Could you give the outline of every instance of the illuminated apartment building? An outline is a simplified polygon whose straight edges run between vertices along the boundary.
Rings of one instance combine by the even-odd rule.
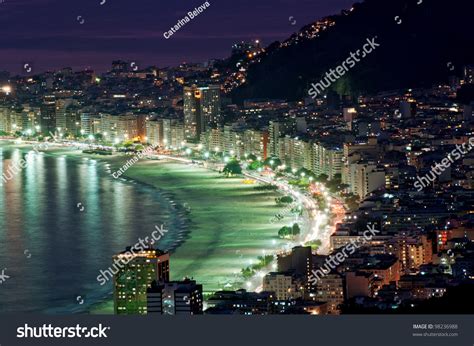
[[[149,143],[153,146],[163,146],[163,119],[152,120],[147,120],[145,124],[147,141]]]
[[[304,287],[293,277],[293,273],[287,272],[271,272],[266,275],[263,279],[263,291],[268,292],[274,292],[277,300],[287,301],[288,300],[293,300],[298,298],[302,298],[304,294]]]
[[[175,149],[182,148],[185,144],[185,127],[182,122],[176,119],[163,119],[163,145],[168,148]]]
[[[399,258],[403,270],[407,271],[418,269],[421,265],[431,263],[433,253],[431,240],[424,234],[407,234],[403,232],[397,235],[393,240],[394,246],[398,251],[397,257]]]
[[[317,285],[316,300],[322,302],[327,302],[328,306],[328,314],[340,314],[340,306],[344,301],[344,285],[344,278],[341,274],[335,273],[331,273],[324,276],[319,279]]]
[[[169,253],[153,249],[147,249],[143,251],[135,251],[132,253],[131,248],[113,257],[114,267],[119,270],[114,275],[114,306],[115,314],[147,314],[147,290],[150,288],[153,281],[169,281]]]
[[[54,134],[56,130],[56,99],[54,95],[47,95],[43,97],[43,102],[41,106],[41,116],[40,120],[41,132],[44,134],[49,135],[50,132]]]
[[[153,282],[147,293],[147,314],[178,315],[194,315],[203,313],[203,308],[202,285],[198,285],[194,280],[186,279],[183,281],[159,282]]]
[[[295,169],[305,168],[311,171],[312,167],[312,158],[311,145],[309,142],[302,139],[298,137],[294,137],[287,135],[280,140],[280,144],[279,157],[286,165]]]
[[[122,141],[127,140],[131,140],[139,137],[138,125],[138,121],[136,116],[132,114],[118,115],[104,114],[101,121],[102,121],[101,125],[96,127],[98,130],[95,131],[95,133],[101,133],[109,139]]]
[[[311,170],[318,176],[324,174],[328,176],[330,180],[333,179],[336,174],[341,174],[342,169],[343,153],[342,149],[335,145],[327,143],[317,142],[312,144],[312,155]]]
[[[244,153],[252,154],[263,159],[263,160],[267,158],[268,152],[268,132],[264,131],[252,129],[246,129],[243,134],[243,140],[242,140],[244,148]]]
[[[221,123],[221,118],[220,109],[221,105],[220,94],[220,87],[217,85],[211,85],[203,87],[194,85],[190,86],[184,87],[184,96],[183,100],[184,104],[184,122],[185,136],[186,140],[200,140],[200,136],[205,132],[210,125],[217,125]]]

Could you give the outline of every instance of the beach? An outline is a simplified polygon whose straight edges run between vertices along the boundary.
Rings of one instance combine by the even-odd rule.
[[[253,290],[258,287],[246,287],[241,274],[242,269],[258,262],[258,257],[275,254],[289,244],[288,240],[279,239],[277,235],[279,228],[293,220],[289,217],[277,222],[270,222],[283,208],[276,205],[275,198],[282,195],[277,191],[256,189],[257,183],[253,184],[243,177],[227,178],[216,172],[198,166],[166,160],[152,160],[142,159],[131,166],[119,179],[151,186],[179,207],[178,210],[185,210],[188,221],[188,233],[177,248],[171,249],[170,274],[172,280],[180,280],[187,276],[202,284],[204,295],[218,290],[246,288]],[[55,148],[47,151],[45,155],[60,155],[70,159],[87,158],[108,163],[107,169],[111,179],[115,179],[111,174],[120,168],[131,157],[122,155],[105,156],[84,154],[80,151],[62,148]],[[111,300],[107,300],[89,309],[91,313],[113,313],[113,305]]]

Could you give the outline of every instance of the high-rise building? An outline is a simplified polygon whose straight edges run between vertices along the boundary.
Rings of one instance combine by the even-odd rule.
[[[206,150],[220,152],[218,151],[226,152],[224,144],[224,132],[219,128],[211,128],[201,135],[201,142]]]
[[[265,160],[268,156],[268,132],[260,130],[252,129],[246,129],[243,134],[243,144],[245,153],[255,155]]]
[[[409,274],[409,271],[418,269],[421,265],[431,263],[433,253],[431,240],[424,234],[407,234],[404,232],[400,232],[392,240],[392,241],[397,252],[397,256],[403,269]]]
[[[96,123],[97,117],[93,120],[93,129],[94,133],[101,133],[108,138],[119,141],[137,139],[139,136],[137,116],[130,114],[120,115],[102,114],[100,122]]]
[[[331,181],[337,174],[341,174],[342,170],[343,160],[343,154],[342,143],[322,142],[317,142],[312,144],[312,159],[311,170],[317,175],[326,174]]]
[[[31,132],[32,133],[36,131],[37,126],[40,126],[41,111],[40,107],[33,107],[28,104],[23,104],[22,107],[23,107],[23,111],[22,112],[24,131],[26,131],[30,130]]]
[[[11,131],[12,133],[21,132],[25,129],[24,125],[25,125],[23,113],[21,109],[22,108],[11,108],[10,111],[11,127]]]
[[[183,281],[159,282],[153,282],[147,293],[147,314],[178,315],[194,315],[203,313],[203,308],[202,285],[196,284],[195,280],[186,279]]]
[[[137,116],[136,114],[137,130],[137,135],[140,141],[142,142],[146,142],[145,138],[146,136],[146,125],[147,115],[143,114],[138,114]]]
[[[222,139],[223,144],[218,144],[219,147],[222,146],[225,153],[234,153],[238,157],[242,157],[245,155],[244,150],[242,139],[242,132],[237,128],[234,129],[233,126],[228,125],[224,125]],[[211,145],[207,150],[214,150],[214,146]]]
[[[87,135],[92,133],[92,123],[91,114],[88,112],[81,112],[80,115],[80,122],[81,134]]]
[[[288,166],[297,169],[304,168],[309,170],[313,169],[312,164],[312,155],[311,146],[309,142],[299,137],[294,137],[287,135],[281,141],[280,148],[280,152],[279,156],[282,161]]]
[[[385,171],[383,167],[379,166],[373,162],[359,162],[355,163],[349,164],[348,184],[352,193],[357,194],[363,200],[367,195],[376,190],[385,186],[386,182]]]
[[[163,119],[158,119],[154,120],[147,120],[145,125],[146,131],[147,142],[154,146],[163,146]]]
[[[0,131],[8,133],[12,132],[11,131],[11,119],[10,108],[5,106],[1,106],[3,107],[0,107]]]
[[[58,99],[60,100],[56,100],[56,128],[59,132],[63,133],[68,132],[67,125],[67,109],[72,103],[72,99]]]
[[[196,89],[196,87],[184,87],[183,107],[184,115],[185,138],[190,140],[194,140],[198,138],[198,125],[197,125],[199,114],[199,105],[198,98],[195,96],[200,94]]]
[[[220,96],[220,87],[217,85],[211,85],[204,87],[199,87],[193,84],[192,86],[184,87],[184,116],[185,136],[186,140],[197,141],[200,139],[200,135],[205,132],[210,125],[213,126],[220,124],[222,120],[220,112],[221,103]]]
[[[69,106],[66,110],[66,132],[72,135],[76,136],[80,134],[81,124],[81,119],[80,114],[75,107]]]
[[[279,154],[279,142],[282,135],[281,125],[279,122],[275,121],[270,121],[269,126],[268,133],[269,131],[269,152],[271,156],[278,156]]]
[[[114,308],[116,314],[147,314],[147,291],[151,286],[152,282],[169,281],[169,253],[154,249],[146,249],[142,251],[134,251],[130,248],[125,251],[114,256],[114,263],[120,268],[114,276]]]
[[[320,278],[317,284],[317,291],[316,298],[318,301],[327,302],[328,304],[328,314],[340,314],[340,305],[344,302],[345,294],[344,289],[345,285],[344,282],[344,278],[341,274],[337,273],[330,273]]]
[[[41,132],[46,135],[49,135],[50,133],[54,134],[56,130],[56,99],[54,95],[45,95],[41,107],[41,121],[40,119]]]
[[[300,275],[308,277],[311,273],[312,265],[312,254],[311,247],[296,246],[292,250],[290,254],[286,255],[280,255],[277,260],[278,266],[278,271],[283,272],[292,272],[297,275]]]
[[[287,119],[283,121],[270,121],[268,129],[269,139],[269,156],[280,156],[280,144],[283,140],[282,136],[289,134],[293,134],[296,130],[297,125],[296,124],[295,119]]]
[[[185,127],[182,122],[177,119],[163,119],[163,146],[173,149],[177,149],[183,147],[185,143]]]
[[[304,278],[304,282],[306,283],[307,292],[311,290],[311,284],[308,280],[308,278],[311,274],[311,271],[313,267],[313,257],[311,247],[296,246],[292,250],[290,254],[286,255],[279,255],[277,260],[278,270],[280,272],[289,272],[296,276]]]
[[[287,272],[269,272],[263,279],[263,291],[270,292],[274,292],[277,300],[283,300],[283,301],[296,299],[304,297],[304,288],[300,284],[294,277],[293,273]]]

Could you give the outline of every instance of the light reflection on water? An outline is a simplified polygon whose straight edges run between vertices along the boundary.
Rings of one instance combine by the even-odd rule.
[[[169,231],[157,246],[168,250],[176,247],[179,234],[187,226],[180,221],[185,215],[183,210],[176,210],[163,195],[156,190],[147,186],[113,179],[107,172],[105,164],[97,161],[64,156],[52,156],[45,154],[36,154],[30,158],[27,166],[0,187],[0,271],[6,267],[5,274],[11,277],[0,286],[0,312],[37,312],[60,313],[78,312],[104,299],[112,290],[111,282],[101,287],[96,280],[100,270],[106,270],[111,264],[111,256],[152,233],[155,225],[164,224]],[[6,173],[9,166],[25,157],[29,150],[0,146],[0,172]],[[85,303],[80,306],[76,300],[77,296],[85,297]]]

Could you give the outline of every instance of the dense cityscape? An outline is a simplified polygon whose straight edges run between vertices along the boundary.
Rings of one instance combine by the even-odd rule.
[[[262,254],[247,264],[241,260],[239,272],[209,288],[191,269],[182,278],[173,273],[174,250],[194,236],[193,230],[177,240],[176,247],[162,248],[159,241],[174,232],[173,227],[156,228],[152,238],[136,244],[121,242],[122,251],[111,256],[97,279],[102,284],[112,281],[113,313],[129,315],[140,314],[237,314],[250,315],[295,314],[329,315],[379,313],[472,313],[471,291],[474,277],[474,61],[455,68],[447,62],[449,78],[430,86],[385,90],[353,96],[328,89],[317,95],[307,94],[299,99],[255,98],[234,99],[232,94],[248,82],[248,72],[274,49],[286,49],[320,37],[320,33],[338,24],[329,16],[307,26],[277,47],[266,47],[257,36],[252,42],[237,42],[229,48],[229,58],[169,67],[141,67],[132,61],[114,60],[106,73],[64,67],[55,71],[34,73],[26,68],[22,76],[0,71],[0,134],[5,145],[33,147],[34,155],[48,154],[51,147],[64,153],[73,151],[90,160],[117,159],[112,178],[126,177],[128,169],[140,160],[156,165],[171,161],[189,169],[205,169],[219,175],[219,181],[232,181],[249,190],[270,196],[273,212],[266,224],[273,226],[273,236],[267,239],[271,247],[257,249]],[[29,158],[15,165],[3,163],[2,185],[6,189],[28,165]],[[181,212],[192,222],[194,210],[183,205]],[[353,10],[346,10],[341,15],[350,16]]]

